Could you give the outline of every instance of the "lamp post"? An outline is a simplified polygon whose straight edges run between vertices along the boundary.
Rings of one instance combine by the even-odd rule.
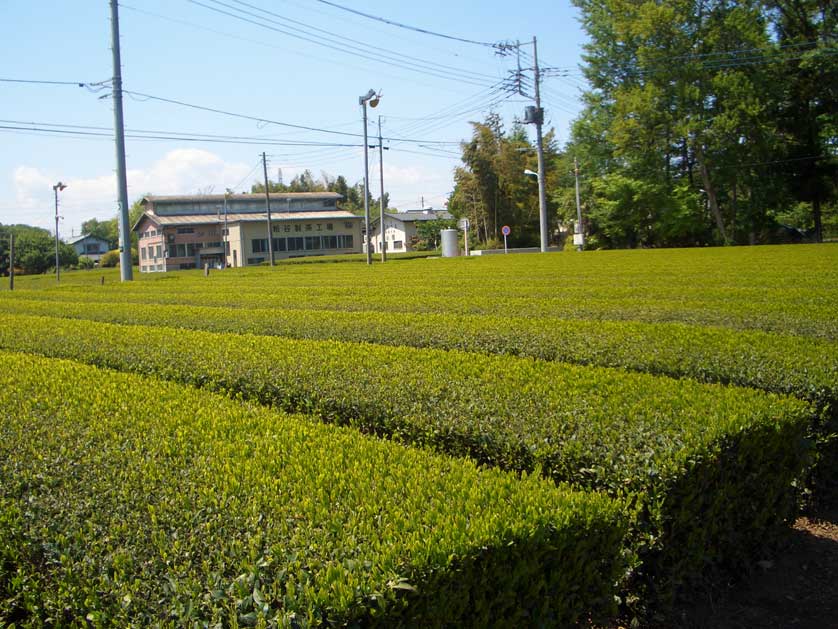
[[[365,221],[366,243],[366,259],[368,265],[372,265],[370,224],[369,193],[368,143],[367,126],[367,103],[369,102],[370,107],[375,108],[380,100],[380,96],[371,88],[366,95],[359,97],[359,103],[362,107],[363,112],[364,146],[364,201]]]
[[[58,192],[66,189],[67,185],[60,181],[53,186],[55,198],[55,258],[56,280],[60,282],[59,241],[59,224],[58,201]]]
[[[530,176],[535,178],[538,184],[539,188],[539,199],[540,217],[542,213],[541,192],[543,188],[542,182],[538,172],[536,172],[530,169],[525,169],[523,172],[525,175]],[[541,242],[542,247],[540,251],[545,252],[547,246],[545,236],[547,232],[546,227],[542,226],[540,234],[542,235]],[[544,213],[545,218],[547,213]]]
[[[574,157],[575,196],[576,198],[577,220],[574,235],[574,245],[577,247],[577,251],[582,251],[584,248],[584,235],[582,222],[580,196],[579,181],[579,169],[577,159]]]

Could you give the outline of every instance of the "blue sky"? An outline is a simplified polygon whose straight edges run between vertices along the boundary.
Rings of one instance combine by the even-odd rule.
[[[508,123],[528,105],[521,96],[504,94],[498,86],[516,66],[516,56],[499,56],[489,47],[434,37],[374,21],[315,0],[126,0],[120,9],[124,89],[157,98],[126,94],[124,105],[126,130],[168,136],[164,140],[131,137],[126,141],[130,201],[146,194],[191,194],[235,188],[242,192],[262,176],[258,158],[263,150],[269,155],[269,177],[276,181],[280,168],[285,182],[306,168],[315,174],[344,175],[352,183],[363,179],[362,139],[362,125],[358,97],[371,88],[383,91],[379,107],[370,111],[370,133],[376,133],[379,114],[390,149],[384,152],[385,189],[396,207],[441,206],[453,186],[452,170],[459,164],[457,142],[470,136],[469,120],[482,120],[490,110],[498,111]],[[60,196],[61,236],[78,233],[84,219],[107,219],[117,214],[111,88],[0,82],[0,126],[16,128],[0,130],[0,223],[26,223],[54,229],[53,184],[60,180],[69,185]],[[548,122],[565,142],[570,122],[579,109],[579,91],[583,84],[578,68],[584,36],[577,21],[578,11],[565,1],[535,0],[525,3],[471,0],[408,2],[376,0],[334,0],[338,5],[410,25],[478,42],[529,41],[536,35],[541,66],[571,69],[565,77],[555,72],[544,80],[543,99]],[[2,0],[0,10],[0,78],[95,83],[111,79],[109,0]],[[162,98],[249,116],[243,119],[156,100]],[[373,193],[378,194],[378,153],[369,152]],[[237,141],[186,140],[200,135],[245,138]],[[326,133],[281,126],[275,121],[338,132]],[[46,133],[32,128],[101,134],[87,135]],[[283,145],[279,142],[346,144],[351,146]],[[522,66],[531,67],[531,57],[523,56]]]

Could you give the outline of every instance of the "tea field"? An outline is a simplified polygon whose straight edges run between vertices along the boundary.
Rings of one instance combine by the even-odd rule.
[[[618,613],[642,621],[650,610],[664,610],[694,583],[734,575],[788,529],[802,503],[838,478],[838,245],[593,252],[444,259],[396,259],[369,267],[360,261],[143,275],[124,285],[112,269],[16,279],[15,291],[0,291],[0,626],[561,626],[606,623]]]

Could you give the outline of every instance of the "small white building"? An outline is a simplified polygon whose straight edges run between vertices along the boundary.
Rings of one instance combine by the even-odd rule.
[[[417,224],[424,222],[436,220],[449,220],[455,218],[447,211],[428,208],[420,210],[412,210],[400,213],[389,214],[385,212],[384,217],[383,242],[386,246],[386,251],[395,253],[411,251],[415,250],[415,243],[418,238]],[[376,217],[370,224],[373,252],[380,252],[382,245],[382,230],[380,224],[380,217]]]
[[[201,268],[205,265],[238,267],[258,265],[269,260],[267,208],[265,194],[239,194],[235,195],[149,196],[141,200],[146,210],[133,228],[138,234],[140,272],[155,272],[195,268]],[[271,244],[275,260],[284,258],[361,252],[363,218],[336,207],[341,195],[330,192],[316,193],[271,193]]]
[[[87,234],[69,240],[68,244],[73,246],[78,256],[90,258],[94,263],[98,264],[102,256],[108,251],[109,245],[107,240]]]

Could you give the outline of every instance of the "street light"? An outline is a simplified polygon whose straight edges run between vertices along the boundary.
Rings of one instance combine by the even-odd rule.
[[[359,97],[359,103],[362,107],[363,113],[364,143],[364,203],[365,219],[366,241],[366,257],[368,266],[372,264],[371,247],[369,198],[368,187],[369,189],[368,148],[367,125],[367,103],[374,109],[378,104],[381,96],[371,89],[365,95]]]
[[[523,171],[525,175],[533,176],[537,178],[538,178],[538,173],[533,171],[529,169],[526,169]]]
[[[58,192],[67,188],[67,185],[60,181],[53,186],[55,198],[55,258],[56,280],[60,282],[59,244],[59,230],[58,228],[59,224],[58,203]]]

